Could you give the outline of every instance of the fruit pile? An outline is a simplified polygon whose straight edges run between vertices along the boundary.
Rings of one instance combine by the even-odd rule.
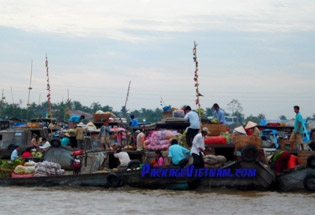
[[[42,158],[43,156],[42,152],[33,152],[31,153],[34,158]]]

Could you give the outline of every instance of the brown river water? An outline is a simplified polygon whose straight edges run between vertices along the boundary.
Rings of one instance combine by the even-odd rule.
[[[55,215],[60,214],[71,215],[92,214],[90,215],[106,214],[121,215],[126,214],[130,215],[147,214],[183,215],[190,214],[215,214],[220,215],[231,214],[235,215],[260,214],[271,214],[278,215],[282,214],[291,215],[306,215],[313,214],[315,209],[315,193],[305,192],[283,193],[267,191],[266,192],[250,191],[242,191],[218,188],[200,191],[149,190],[141,189],[133,189],[124,187],[116,189],[89,187],[55,187],[51,188],[35,187],[0,187],[0,202],[1,206],[0,211],[1,215],[17,214],[22,215]]]

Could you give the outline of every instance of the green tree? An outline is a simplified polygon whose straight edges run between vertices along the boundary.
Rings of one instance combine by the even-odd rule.
[[[241,105],[238,100],[234,99],[232,99],[232,101],[227,104],[228,108],[226,109],[232,113],[230,114],[235,116],[236,111],[237,112],[242,113],[243,109]]]

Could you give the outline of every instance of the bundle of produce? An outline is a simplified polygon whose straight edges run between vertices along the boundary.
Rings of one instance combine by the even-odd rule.
[[[32,156],[35,158],[42,158],[43,156],[42,152],[38,152],[40,151],[36,152],[31,152]]]
[[[223,166],[226,161],[226,158],[224,156],[220,155],[205,155],[204,158],[204,162],[207,168],[208,167],[214,168],[218,168],[222,166]]]
[[[159,131],[154,131],[150,132],[145,141],[147,151],[148,150],[167,150],[170,143],[170,140],[175,137],[179,134],[176,130],[157,130]]]
[[[14,172],[16,174],[31,174],[35,172],[35,166],[25,166],[19,165],[15,167]]]
[[[64,175],[65,172],[64,169],[61,169],[61,166],[57,163],[45,161],[44,162],[40,162],[35,165],[35,171],[34,176],[37,177],[51,176],[56,175]]]
[[[16,166],[21,165],[23,165],[24,161],[24,159],[21,159],[19,158],[12,161],[0,160],[0,177],[3,178],[10,178]]]

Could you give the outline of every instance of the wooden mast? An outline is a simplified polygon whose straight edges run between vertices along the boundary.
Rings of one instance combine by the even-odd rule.
[[[28,94],[27,109],[27,121],[28,119],[28,109],[30,106],[30,93],[32,89],[31,85],[32,79],[32,72],[33,64],[33,60],[31,60],[31,66],[30,81],[29,86],[28,90],[29,90]]]
[[[124,107],[122,111],[123,111],[123,117],[124,115],[127,119],[126,113],[127,115],[127,108],[126,107],[129,95],[130,88],[131,82],[132,81],[129,81],[128,90],[127,88],[127,93],[125,101],[125,103]]]

